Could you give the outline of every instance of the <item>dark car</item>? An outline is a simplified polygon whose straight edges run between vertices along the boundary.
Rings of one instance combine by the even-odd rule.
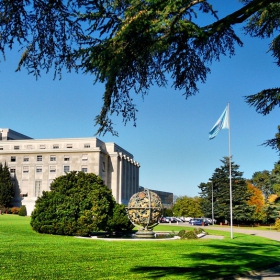
[[[205,225],[203,226],[208,226],[209,223],[203,219],[201,218],[195,218],[197,219],[192,219],[188,222],[190,223],[188,224],[201,226]]]

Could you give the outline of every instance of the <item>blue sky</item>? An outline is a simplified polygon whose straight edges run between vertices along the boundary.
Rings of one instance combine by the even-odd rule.
[[[113,116],[120,137],[107,136],[98,138],[104,141],[116,143],[134,155],[134,159],[140,163],[140,185],[147,188],[172,192],[178,196],[184,195],[193,196],[198,195],[199,190],[197,186],[202,182],[207,182],[216,168],[220,167],[222,158],[228,155],[228,130],[222,130],[215,139],[208,141],[208,133],[225,108],[228,102],[230,103],[231,151],[234,162],[240,166],[245,178],[250,178],[254,172],[273,169],[274,164],[279,158],[275,150],[260,145],[266,140],[274,137],[279,123],[279,110],[275,109],[271,114],[265,117],[256,113],[254,109],[245,103],[244,96],[256,93],[263,89],[279,86],[279,76],[280,68],[275,64],[271,55],[267,53],[269,41],[246,37],[239,31],[238,32],[244,43],[244,48],[237,47],[235,57],[222,57],[220,61],[213,63],[206,83],[199,86],[201,92],[185,101],[182,91],[175,91],[170,82],[167,88],[152,87],[144,100],[139,96],[132,96],[138,107],[137,124],[136,129],[131,122],[124,126],[120,117]],[[1,98],[0,127],[13,129],[37,139],[56,138],[93,137],[97,129],[94,125],[94,118],[100,112],[104,84],[93,85],[93,77],[89,75],[64,73],[62,80],[53,80],[53,75],[42,73],[42,77],[37,80],[25,71],[15,72],[20,55],[17,51],[8,52],[5,62],[1,57],[0,70]],[[237,1],[232,1],[232,5],[224,4],[224,12],[235,9]],[[215,3],[222,3],[226,1],[216,0]]]

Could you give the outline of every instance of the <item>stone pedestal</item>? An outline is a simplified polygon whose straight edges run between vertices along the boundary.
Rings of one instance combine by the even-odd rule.
[[[151,230],[140,230],[136,232],[135,237],[138,238],[155,238],[155,233]]]

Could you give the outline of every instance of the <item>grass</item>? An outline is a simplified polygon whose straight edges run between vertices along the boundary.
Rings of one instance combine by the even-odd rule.
[[[0,249],[1,253],[0,270],[0,279],[7,280],[14,279],[25,280],[64,279],[146,279],[213,279],[233,274],[241,273],[270,265],[280,260],[280,250],[279,242],[255,236],[236,234],[234,240],[230,239],[228,232],[211,231],[207,229],[210,233],[218,234],[226,236],[223,240],[207,239],[192,240],[152,241],[109,241],[50,235],[44,235],[34,232],[30,226],[30,217],[22,217],[14,215],[0,215]],[[178,231],[187,227],[158,226],[156,230]]]

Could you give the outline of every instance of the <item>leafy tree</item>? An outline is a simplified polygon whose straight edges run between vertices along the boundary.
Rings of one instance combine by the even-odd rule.
[[[248,202],[249,205],[254,207],[254,212],[252,218],[253,221],[257,222],[261,222],[265,220],[265,215],[264,211],[265,203],[265,198],[261,190],[256,187],[248,181],[247,182],[248,189],[252,194],[252,195]]]
[[[210,71],[209,66],[213,60],[219,60],[222,55],[234,55],[236,45],[242,46],[241,41],[233,30],[233,26],[248,20],[246,31],[250,36],[268,37],[279,28],[279,1],[273,0],[242,0],[245,6],[220,20],[215,8],[206,0],[169,1],[133,0],[119,1],[115,0],[71,1],[20,1],[10,0],[0,2],[0,51],[5,55],[6,48],[13,48],[16,42],[23,49],[18,68],[25,67],[38,78],[41,69],[48,71],[54,66],[55,74],[61,77],[62,69],[81,71],[95,76],[95,81],[105,83],[105,91],[103,97],[103,105],[100,113],[96,118],[96,123],[99,127],[97,133],[104,133],[108,131],[116,135],[111,119],[111,114],[121,114],[125,123],[131,120],[136,123],[136,107],[131,96],[132,91],[143,96],[148,92],[151,85],[165,86],[167,82],[166,75],[173,80],[173,86],[177,89],[184,89],[186,99],[198,92],[198,84],[206,81],[207,75]],[[279,36],[272,41],[270,50],[279,64]],[[198,24],[205,18],[210,19],[212,17],[212,23],[205,25]],[[269,90],[269,95],[277,95],[277,89]],[[225,0],[220,5],[227,5]],[[248,102],[255,103],[248,98]]]
[[[274,165],[274,169],[271,171],[271,175],[270,175],[273,191],[273,193],[278,195],[279,197],[280,195],[280,162],[279,162]]]
[[[230,190],[229,167],[229,157],[225,157],[220,161],[224,164],[220,168],[216,168],[210,180],[212,181],[213,185],[214,214],[215,218],[218,220],[223,221],[227,220],[230,221]],[[243,173],[238,170],[239,166],[231,162],[232,191],[232,200],[233,222],[239,223],[243,223],[251,221],[254,208],[248,204],[248,200],[252,197],[252,193],[248,191],[246,180],[242,177]],[[212,187],[210,183],[206,184],[202,184],[198,187],[202,190],[201,197],[208,200],[208,209],[212,202],[212,195],[211,191]]]
[[[201,198],[197,197],[193,197],[184,196],[177,198],[176,202],[173,207],[173,211],[174,215],[178,217],[182,216],[187,217],[201,217],[203,216],[203,212],[201,206]]]
[[[5,162],[4,168],[0,162],[0,206],[8,207],[11,206],[11,199],[12,199],[14,195],[14,191],[12,181],[11,183],[11,178],[8,166],[7,166]]]
[[[255,172],[252,177],[252,182],[254,185],[256,187],[262,191],[266,200],[273,192],[273,188],[271,182],[270,176],[270,172],[266,170],[262,171],[261,173],[261,171]]]
[[[108,230],[113,230],[118,227],[116,217],[113,215],[119,212],[121,221],[119,227],[121,228],[125,227],[124,222],[123,211],[121,207],[117,205],[111,192],[104,184],[102,179],[94,174],[90,173],[78,172],[74,171],[56,178],[52,183],[48,192],[43,192],[43,195],[37,199],[35,208],[31,215],[31,225],[34,230],[41,233],[45,233],[65,235],[74,235],[89,236],[93,231]],[[129,226],[128,220],[127,225]]]

